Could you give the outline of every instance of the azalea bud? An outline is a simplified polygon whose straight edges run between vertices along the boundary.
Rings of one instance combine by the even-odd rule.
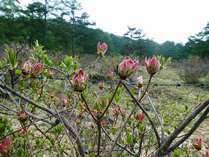
[[[22,69],[22,73],[23,75],[27,75],[31,73],[32,71],[33,66],[31,62],[32,61],[27,61],[23,64]]]
[[[100,81],[98,84],[100,90],[103,90],[105,85],[104,81]]]
[[[114,108],[113,106],[112,113],[113,111],[113,116],[119,116],[117,115],[122,114],[122,111],[120,107],[119,106],[115,106]]]
[[[21,111],[17,113],[18,120],[22,122],[25,122],[27,120],[28,116],[28,115],[25,111]]]
[[[153,75],[160,70],[160,67],[161,65],[159,61],[156,56],[154,56],[150,58],[145,58],[145,65],[148,73],[152,75]]]
[[[27,129],[25,128],[20,128],[19,130],[18,128],[18,133],[21,135],[25,135],[27,133]]]
[[[113,80],[114,76],[114,71],[112,69],[108,69],[108,71],[107,69],[105,73],[108,80]]]
[[[37,76],[38,75],[43,71],[44,65],[41,63],[36,63],[32,64],[33,69],[32,67],[32,73],[30,73],[34,76]]]
[[[122,61],[118,66],[118,71],[120,78],[124,80],[128,77],[138,69],[139,65],[137,61],[129,57],[125,57]]]
[[[88,78],[83,69],[81,69],[75,73],[72,79],[72,81],[71,81],[75,91],[82,92],[86,87]]]
[[[202,145],[202,138],[201,137],[197,137],[192,140],[192,144],[195,149],[199,151],[200,149],[201,151]]]
[[[108,48],[108,45],[104,42],[102,43],[98,42],[97,45],[97,54],[101,56],[104,56]]]
[[[135,117],[136,119],[137,120],[141,122],[143,122],[143,121],[145,117],[144,112],[138,112]]]
[[[139,76],[137,79],[137,86],[138,88],[142,88],[144,80],[143,81],[143,76]]]
[[[10,137],[8,137],[10,136],[6,137],[0,141],[0,153],[4,155],[8,154],[11,149],[12,141]]]
[[[67,96],[61,96],[60,99],[60,101],[63,106],[63,107],[67,107],[68,105],[68,100],[69,100]]]
[[[205,157],[209,157],[209,150],[206,150],[205,155]]]

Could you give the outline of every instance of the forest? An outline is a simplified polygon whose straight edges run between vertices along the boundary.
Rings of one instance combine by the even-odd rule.
[[[59,0],[47,0],[43,2],[37,1],[31,3],[24,7],[15,0],[2,0],[0,4],[0,41],[1,45],[8,43],[26,43],[31,46],[37,39],[47,50],[51,50],[52,53],[59,51],[65,54],[70,54],[74,53],[83,54],[85,53],[90,54],[94,54],[96,50],[94,45],[99,41],[108,42],[110,54],[135,55],[142,56],[151,55],[154,53],[172,57],[178,59],[187,57],[191,55],[208,56],[209,46],[209,24],[188,39],[188,42],[184,44],[171,41],[167,41],[161,44],[147,38],[144,32],[140,28],[140,26],[127,26],[127,32],[124,32],[124,36],[118,36],[95,28],[96,22],[90,20],[88,13],[82,11],[82,7],[80,3],[75,0],[71,1]]]

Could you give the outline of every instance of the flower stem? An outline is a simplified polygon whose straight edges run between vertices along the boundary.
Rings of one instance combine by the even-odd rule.
[[[99,117],[100,120],[104,115],[110,106],[116,94],[119,87],[122,82],[122,80],[120,80],[117,85],[115,90],[111,98],[111,99],[106,107],[102,113]]]
[[[100,157],[100,152],[101,138],[101,122],[99,119],[97,123],[98,133],[98,137],[97,150],[97,157]]]

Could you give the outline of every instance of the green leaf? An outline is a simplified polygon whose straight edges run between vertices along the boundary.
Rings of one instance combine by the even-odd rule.
[[[21,75],[22,73],[23,72],[19,69],[16,69],[15,71],[16,75]]]
[[[16,68],[18,63],[17,62],[16,52],[11,48],[10,47],[6,47],[5,51],[6,53],[8,65],[9,63],[11,68],[12,69]]]
[[[181,153],[181,150],[180,149],[176,149],[175,151],[174,149],[173,156],[176,157],[180,157]]]
[[[73,58],[70,56],[65,56],[64,59],[63,63],[64,63],[67,68],[70,69],[73,64]]]
[[[129,144],[133,143],[134,138],[133,137],[131,133],[127,133],[126,143],[127,142]]]

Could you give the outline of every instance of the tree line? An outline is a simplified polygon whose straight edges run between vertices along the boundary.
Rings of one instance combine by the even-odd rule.
[[[109,49],[109,53],[113,55],[115,54],[130,55],[130,54],[142,56],[152,55],[153,53],[178,58],[183,58],[192,55],[196,55],[207,56],[209,53],[209,24],[205,27],[203,31],[189,38],[189,41],[184,45],[180,43],[176,43],[171,41],[167,41],[161,44],[149,39],[144,35],[142,30],[135,27],[128,27],[123,36],[119,36],[94,28],[95,22],[90,21],[89,14],[83,11],[81,5],[77,0],[47,0],[39,1],[41,0],[34,1],[25,7],[20,4],[18,0],[0,0],[0,44],[15,42],[16,43],[25,43],[31,45],[37,40],[47,49],[53,52],[60,51],[64,53],[71,53],[72,55],[84,53],[94,54],[96,50],[95,46],[98,41],[102,41],[108,43]]]

